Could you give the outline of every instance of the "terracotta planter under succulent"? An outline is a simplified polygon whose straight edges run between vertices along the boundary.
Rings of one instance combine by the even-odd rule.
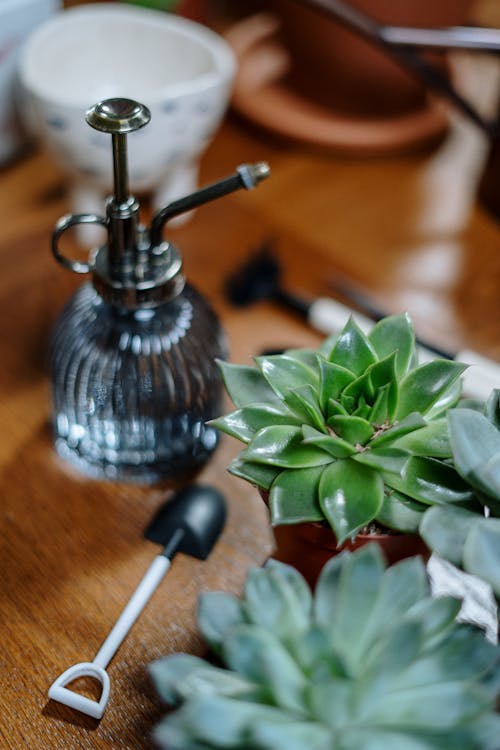
[[[331,527],[325,522],[309,522],[303,523],[277,526],[273,527],[274,547],[272,555],[273,559],[294,566],[304,577],[311,587],[315,586],[321,570],[329,559],[346,550],[353,551],[370,543],[376,543],[381,549],[388,564],[391,565],[403,559],[417,555],[427,560],[431,552],[419,535],[373,528],[366,532],[360,532],[353,538],[339,545]],[[259,490],[264,501],[268,506],[269,492]]]
[[[315,585],[322,569],[329,559],[345,550],[353,551],[374,541],[382,550],[389,565],[411,556],[420,555],[425,561],[430,553],[426,545],[419,536],[395,532],[389,533],[378,532],[358,534],[353,540],[348,540],[338,547],[336,538],[327,524],[309,523],[274,527],[275,550],[272,555],[274,559],[294,566],[301,573],[311,586]]]
[[[291,548],[292,525],[314,524],[306,534],[316,538],[317,550],[306,555],[320,557],[318,549],[334,551],[373,525],[410,535],[417,536],[421,519],[430,506],[446,504],[469,508],[475,501],[474,493],[450,462],[451,452],[446,411],[459,401],[463,365],[449,360],[437,360],[418,365],[413,328],[407,314],[382,319],[365,335],[351,319],[339,335],[328,337],[318,349],[291,350],[279,355],[256,357],[254,367],[220,363],[225,386],[237,409],[211,423],[246,444],[244,449],[228,468],[230,472],[257,486],[261,492],[267,493],[271,524],[276,528],[279,545]],[[296,559],[286,559],[303,569],[304,537],[298,533],[302,550]],[[395,534],[389,534],[388,548],[401,546]],[[331,528],[332,542],[324,542],[323,530],[327,533]]]

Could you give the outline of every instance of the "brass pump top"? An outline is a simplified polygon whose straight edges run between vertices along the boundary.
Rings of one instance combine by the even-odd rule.
[[[239,166],[234,174],[169,204],[154,215],[149,228],[139,224],[139,204],[128,191],[127,134],[146,126],[152,118],[149,109],[143,104],[124,98],[111,98],[98,103],[88,110],[85,119],[92,128],[112,135],[114,194],[106,200],[106,217],[90,214],[65,215],[57,222],[52,237],[52,251],[59,264],[76,273],[92,273],[94,287],[107,302],[131,309],[157,306],[178,295],[184,286],[181,257],[174,245],[163,239],[163,227],[170,219],[189,210],[241,188],[252,189],[271,173],[266,162]],[[108,236],[107,243],[102,246],[84,263],[66,258],[59,250],[59,239],[66,230],[78,224],[99,224],[107,229]]]

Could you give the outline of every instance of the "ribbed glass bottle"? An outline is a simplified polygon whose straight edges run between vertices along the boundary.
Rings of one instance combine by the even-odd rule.
[[[151,483],[173,479],[190,479],[212,455],[217,443],[217,432],[205,422],[221,412],[222,384],[214,359],[226,356],[225,338],[215,313],[203,298],[188,283],[176,298],[155,308],[132,311],[115,307],[104,302],[91,284],[85,284],[76,293],[63,310],[54,328],[51,347],[51,362],[55,447],[61,456],[87,475],[121,481]]]

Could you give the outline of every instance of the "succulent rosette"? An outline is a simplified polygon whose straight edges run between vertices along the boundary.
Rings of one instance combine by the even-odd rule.
[[[324,567],[314,593],[294,568],[272,561],[263,569],[250,570],[242,600],[220,591],[202,594],[198,611],[199,629],[217,657],[209,662],[190,654],[175,654],[151,664],[151,674],[160,696],[176,708],[155,729],[155,741],[166,750],[251,750],[497,750],[500,733],[500,718],[494,709],[498,689],[499,649],[478,629],[454,621],[462,603],[449,597],[431,598],[424,563],[412,557],[387,569],[378,546],[371,544],[353,554],[343,551]]]
[[[478,500],[476,508],[462,508],[458,506],[437,506],[427,511],[420,525],[420,532],[429,547],[441,556],[470,573],[480,577],[491,585],[496,596],[500,601],[500,390],[493,391],[482,410],[460,407],[449,411],[448,418],[454,466],[474,492]]]
[[[439,359],[418,364],[414,329],[407,314],[383,318],[365,335],[351,318],[338,336],[328,337],[318,349],[292,349],[282,354],[256,357],[254,367],[219,362],[226,389],[237,410],[211,422],[220,430],[241,440],[246,446],[229,467],[229,471],[269,492],[270,519],[274,525],[327,520],[340,544],[373,522],[399,531],[416,532],[424,511],[431,505],[450,503],[466,506],[475,499],[472,490],[450,463],[451,454],[446,411],[457,403],[461,388],[461,374],[466,366],[451,360]]]

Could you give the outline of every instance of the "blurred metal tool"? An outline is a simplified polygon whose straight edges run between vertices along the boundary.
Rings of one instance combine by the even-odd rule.
[[[483,118],[468,101],[454,89],[445,73],[424,58],[420,53],[420,49],[432,49],[436,51],[445,51],[449,49],[461,49],[476,51],[500,52],[500,29],[473,27],[453,27],[441,29],[418,28],[391,26],[380,23],[343,0],[301,0],[306,4],[323,12],[384,51],[403,67],[423,82],[429,89],[446,98],[466,115],[491,137],[499,132],[498,120],[490,122]]]
[[[368,333],[374,324],[375,320],[385,316],[385,311],[374,311],[373,306],[365,305],[358,294],[354,303],[368,314],[361,313],[329,297],[319,297],[312,299],[305,299],[299,294],[284,288],[281,277],[281,265],[271,243],[268,239],[253,253],[226,280],[224,286],[225,297],[235,306],[244,307],[259,301],[273,301],[285,308],[294,311],[304,318],[311,327],[323,333],[330,334],[340,332],[351,315],[363,332]],[[418,351],[420,363],[433,360],[437,357],[444,357],[457,360],[470,365],[463,375],[464,392],[468,397],[485,401],[493,389],[500,387],[500,364],[472,350],[463,350],[456,352],[445,352],[417,338]],[[348,298],[352,289],[344,285],[343,296]]]

